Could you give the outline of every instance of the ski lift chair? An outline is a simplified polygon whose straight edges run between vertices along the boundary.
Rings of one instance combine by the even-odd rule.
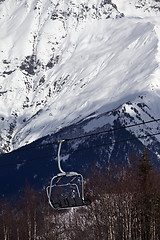
[[[58,157],[58,166],[60,173],[59,173],[55,176],[52,177],[50,184],[46,189],[49,205],[54,209],[60,210],[61,209],[69,209],[67,208],[86,206],[92,203],[89,199],[85,200],[84,195],[84,180],[82,175],[78,173],[74,172],[64,172],[61,167],[60,160],[60,154],[62,143],[66,140],[60,140],[59,143],[58,154],[57,159]],[[53,192],[56,188],[60,188],[61,190],[67,188],[68,190],[68,186],[70,190],[71,188],[71,196],[63,197],[62,195],[60,198],[56,199],[53,198],[54,193]]]

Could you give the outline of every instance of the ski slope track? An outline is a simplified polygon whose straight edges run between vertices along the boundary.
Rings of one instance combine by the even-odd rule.
[[[1,152],[8,152],[31,143],[40,138],[60,132],[64,133],[64,137],[75,137],[81,134],[86,134],[109,128],[113,126],[114,121],[118,120],[121,125],[129,125],[160,118],[160,67],[160,1],[112,0],[90,0],[86,1],[78,0],[67,1],[63,0],[2,0],[0,4],[0,130],[0,142]],[[142,134],[149,134],[160,132],[160,121],[132,128],[127,131],[138,137]],[[159,159],[160,150],[153,148],[153,143],[160,143],[160,134],[152,138],[140,139]],[[72,126],[78,126],[71,133],[62,131]],[[109,151],[114,151],[112,146]]]

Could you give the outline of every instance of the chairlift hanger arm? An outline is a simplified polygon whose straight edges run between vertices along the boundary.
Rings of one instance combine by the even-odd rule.
[[[59,171],[62,173],[66,173],[62,170],[60,162],[61,161],[60,158],[60,154],[62,143],[66,140],[60,140],[59,143],[58,154],[57,159],[58,157],[58,165]]]

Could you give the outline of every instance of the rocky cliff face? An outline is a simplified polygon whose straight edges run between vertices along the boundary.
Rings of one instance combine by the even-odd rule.
[[[36,119],[40,122],[40,115],[46,115],[41,118],[50,118],[49,124],[53,125],[54,119],[52,116],[56,115],[55,110],[57,108],[56,97],[64,98],[61,93],[68,83],[68,89],[73,82],[75,86],[78,85],[77,90],[86,83],[82,83],[80,87],[78,82],[84,82],[78,77],[76,78],[77,71],[82,71],[82,66],[71,73],[71,69],[65,69],[66,62],[70,62],[70,59],[81,41],[80,37],[86,27],[90,21],[97,21],[101,19],[115,18],[122,15],[117,10],[116,5],[109,1],[48,1],[36,0],[20,1],[17,0],[13,1],[1,1],[0,8],[0,30],[1,34],[0,39],[0,57],[1,61],[0,72],[0,127],[1,151],[8,151],[30,142],[49,133],[49,129],[28,140],[18,140],[21,134],[27,136],[34,131],[31,126],[33,126],[32,121]],[[34,127],[38,133],[40,127],[35,124]],[[78,56],[74,61],[78,63]],[[53,127],[52,132],[57,131]],[[84,47],[83,54],[86,52]],[[17,145],[14,144],[18,141]]]

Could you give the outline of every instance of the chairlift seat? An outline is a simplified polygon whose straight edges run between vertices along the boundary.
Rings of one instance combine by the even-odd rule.
[[[91,201],[89,200],[83,200],[81,197],[77,196],[78,197],[70,198],[61,199],[53,201],[52,200],[52,204],[55,209],[63,209],[75,207],[86,206],[91,204]]]

